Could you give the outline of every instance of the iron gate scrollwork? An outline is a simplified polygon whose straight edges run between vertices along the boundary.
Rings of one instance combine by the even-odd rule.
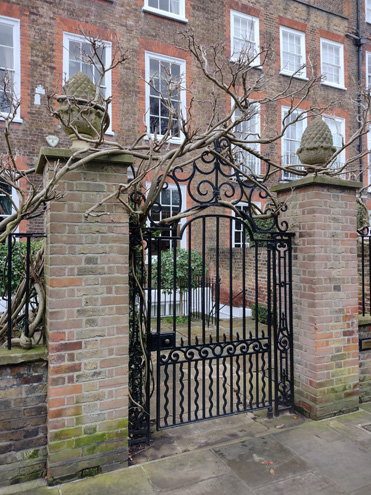
[[[269,205],[264,209],[265,221],[257,220],[255,215],[256,201],[264,201],[268,196],[254,175],[250,181],[234,166],[229,142],[224,139],[215,142],[214,150],[205,152],[188,168],[176,167],[166,180],[158,179],[157,200],[148,217],[148,226],[139,230],[135,225],[131,225],[130,368],[129,376],[130,396],[130,418],[129,431],[132,441],[149,438],[150,417],[155,412],[157,429],[265,408],[270,416],[293,407],[293,374],[291,233],[287,232],[288,226],[275,215],[269,216]],[[154,392],[151,405],[151,375],[154,382]],[[145,198],[137,195],[134,199],[139,202]],[[184,208],[186,196],[189,207]]]

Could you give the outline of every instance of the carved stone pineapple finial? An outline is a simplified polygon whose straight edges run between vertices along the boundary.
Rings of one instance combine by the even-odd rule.
[[[300,146],[297,152],[298,157],[305,168],[308,172],[313,172],[317,169],[321,169],[328,159],[335,153],[336,149],[333,145],[333,138],[329,126],[323,121],[321,117],[315,117],[308,125],[303,134]]]
[[[66,83],[64,87],[65,94],[61,95],[56,98],[60,105],[58,112],[61,120],[62,128],[72,142],[71,150],[81,150],[88,149],[90,145],[87,141],[80,140],[74,131],[74,128],[82,138],[89,139],[97,138],[100,133],[106,131],[109,125],[109,117],[102,105],[103,101],[103,97],[99,94],[99,101],[95,101],[96,87],[87,75],[79,71],[71,77]]]

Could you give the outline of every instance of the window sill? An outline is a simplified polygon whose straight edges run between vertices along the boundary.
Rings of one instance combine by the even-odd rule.
[[[310,79],[305,75],[301,76],[303,75],[295,74],[290,72],[286,72],[281,70],[279,73],[281,75],[288,77],[292,77],[293,79],[297,79],[307,81]]]
[[[170,138],[165,142],[174,145],[180,145],[182,142],[182,138]],[[143,139],[146,141],[150,140],[148,139],[150,138],[146,135]],[[161,140],[163,136],[159,135],[157,135],[157,139],[160,140]],[[151,139],[154,139],[154,135],[152,134],[150,135]]]
[[[260,60],[258,61],[253,61],[255,62],[251,64],[252,69],[253,68],[262,70],[263,68],[264,67],[260,64]],[[240,59],[233,56],[231,56],[229,60],[232,63],[239,63]]]
[[[12,123],[22,124],[23,123],[23,119],[19,117],[17,117],[12,120]],[[0,122],[3,121],[5,121],[5,119],[1,114],[0,116]]]
[[[321,86],[322,85],[346,91],[347,89],[346,87],[342,85],[338,85],[331,83],[329,83],[325,81],[321,82]]]
[[[156,15],[160,17],[170,19],[186,24],[188,23],[188,19],[182,16],[170,13],[146,6],[142,8],[142,11],[148,13]]]

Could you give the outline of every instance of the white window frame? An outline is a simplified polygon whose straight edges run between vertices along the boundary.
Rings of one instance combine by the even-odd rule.
[[[333,130],[331,127],[334,122],[336,126],[336,134],[342,138],[342,142],[345,142],[345,119],[331,115],[323,115],[323,120],[330,128],[332,135],[333,135],[334,145],[338,150],[340,146],[336,146],[336,142],[334,136]],[[331,170],[335,170],[342,167],[346,161],[346,150],[344,149],[337,157],[335,162],[331,166]]]
[[[12,18],[4,16],[0,16],[0,23],[6,24],[12,26],[13,30],[14,70],[14,95],[19,101],[21,97],[21,57],[20,34],[20,19]],[[20,114],[20,105],[15,113],[14,122],[22,122]],[[6,112],[0,112],[0,118],[5,117],[10,114]]]
[[[324,79],[321,84],[330,86],[345,90],[344,73],[344,44],[336,42],[321,37],[320,42],[321,69],[321,72],[324,77]],[[332,82],[327,80],[326,72],[324,68],[323,53],[323,48],[324,44],[331,45],[339,49],[339,55],[340,65],[338,66],[339,72],[339,83]]]
[[[232,223],[232,248],[243,248],[243,245],[236,245],[236,232],[241,232],[241,231],[236,229],[237,221],[238,220],[233,220]],[[249,206],[249,203],[245,202],[241,202],[236,205],[237,209],[240,207]],[[261,202],[255,202],[254,200],[253,204],[256,205],[260,210],[261,208]],[[250,242],[247,238],[245,244],[246,248],[250,247]],[[235,212],[233,211],[232,213],[235,218],[239,218]],[[243,233],[243,228],[242,230]]]
[[[305,32],[292,29],[285,26],[280,26],[280,74],[292,76],[294,73],[296,78],[307,79],[306,66],[299,72],[297,72],[300,67],[306,64],[306,45]],[[284,66],[283,61],[284,46],[283,37],[284,33],[291,34],[299,37],[300,41],[300,61],[299,65],[296,70],[291,70]],[[286,52],[292,55],[297,55],[290,52]]]
[[[1,213],[0,212],[0,217],[4,217],[4,218],[8,217],[12,214],[14,213],[15,209],[19,207],[19,198],[15,188],[13,186],[12,189],[12,195],[11,193],[13,203],[12,206],[12,211],[10,215],[5,215]],[[19,232],[19,227],[18,225],[15,232]],[[5,196],[5,194],[1,193],[1,190],[0,192],[0,196]],[[0,177],[0,183],[1,181],[1,175]]]
[[[84,36],[73,33],[63,32],[63,79],[62,84],[64,85],[66,81],[70,78],[69,71],[69,41],[77,41],[87,43],[88,41]],[[112,95],[112,71],[108,71],[105,75],[106,94],[104,95],[105,99]],[[108,41],[102,40],[103,45],[104,43],[106,57],[105,64],[106,67],[110,65],[112,58],[112,43]],[[108,107],[108,114],[110,118],[110,122],[109,127],[106,132],[106,134],[113,135],[112,126],[112,102]]]
[[[366,51],[365,55],[366,57],[365,63],[366,69],[366,88],[370,90],[371,88],[371,52]]]
[[[281,179],[284,181],[289,181],[301,178],[301,177],[290,172],[282,171]],[[282,128],[283,126],[283,119],[285,118],[285,114],[291,109],[288,107],[282,106],[281,111],[281,116]],[[303,134],[307,126],[307,120],[304,116],[301,120],[290,126],[292,127],[301,121],[303,126],[302,133]],[[286,166],[282,164],[283,158],[284,139],[289,139],[283,134],[281,141],[281,162],[282,166]],[[298,109],[293,112],[293,114],[297,114],[303,112],[303,109]],[[299,165],[301,160],[297,156],[297,164]],[[300,141],[299,141],[297,148],[297,150],[300,146]],[[301,140],[302,135],[299,139]],[[298,141],[297,139],[294,141]]]
[[[371,0],[365,0],[365,20],[367,23],[371,23]]]
[[[249,157],[255,163],[249,168],[251,169],[255,168],[255,171],[252,173],[257,176],[261,174],[261,160],[257,158],[253,155],[241,149],[241,151],[237,153],[246,154],[245,162]],[[261,130],[261,118],[260,105],[252,101],[251,104],[256,106],[256,112],[253,117],[257,119],[257,121],[254,126],[258,128],[250,131],[257,130],[257,132],[252,133],[251,139],[254,139],[254,136],[260,136]],[[253,143],[252,147],[254,147],[259,153],[261,150],[261,143]],[[237,125],[234,130],[235,134],[247,132],[247,129],[243,129],[239,130]],[[244,165],[241,165],[241,170],[248,174],[252,174],[249,169],[243,170]],[[235,121],[236,119],[236,113],[239,109],[236,109],[232,116],[232,120]],[[244,121],[240,124],[243,128]],[[249,137],[246,140],[248,146]],[[247,124],[250,121],[246,121]]]
[[[187,186],[183,184],[179,186],[181,195],[181,199],[180,212],[183,212],[187,210],[186,204]],[[187,240],[186,236],[183,235],[180,241],[180,247],[184,249],[187,249]],[[173,190],[178,190],[178,188],[176,184],[171,183],[167,183],[167,188]],[[179,229],[181,230],[187,220],[186,218],[182,218],[179,222]],[[146,182],[146,185],[147,195],[149,191],[152,183],[150,182]],[[158,199],[157,201],[159,201],[160,195]]]
[[[240,50],[237,51],[235,47],[236,39],[234,35],[235,31],[235,23],[237,19],[241,19],[252,23],[253,27],[253,31],[251,39],[244,40],[255,45],[257,55],[251,63],[251,65],[256,66],[260,66],[260,54],[259,56],[260,47],[259,38],[260,34],[259,22],[259,18],[242,13],[231,9],[230,14],[230,20],[231,42],[231,60],[236,61],[240,58],[241,54]],[[241,38],[237,41],[240,42]]]
[[[145,78],[146,82],[145,86],[146,126],[149,132],[150,126],[150,86],[148,83],[150,79],[150,60],[153,59],[166,62],[173,63],[180,65],[180,75],[182,82],[186,81],[186,60],[147,51],[145,53]],[[180,113],[184,115],[186,114],[186,92],[183,82],[179,91],[180,101]],[[169,136],[168,142],[175,144],[180,144],[184,138],[180,130],[180,137]],[[162,134],[157,134],[160,139]],[[153,134],[151,134],[152,138]]]
[[[144,12],[148,12],[159,16],[168,18],[176,20],[181,22],[188,23],[188,19],[185,16],[185,0],[180,0],[179,10],[179,14],[173,13],[169,11],[154,7],[150,6],[149,4],[149,0],[144,0],[144,5],[142,9]],[[171,2],[171,0],[168,1]]]

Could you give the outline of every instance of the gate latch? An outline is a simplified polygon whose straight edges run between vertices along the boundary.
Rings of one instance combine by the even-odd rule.
[[[149,333],[149,345],[150,351],[154,351],[164,349],[170,349],[175,347],[175,332],[167,332],[163,333]]]

